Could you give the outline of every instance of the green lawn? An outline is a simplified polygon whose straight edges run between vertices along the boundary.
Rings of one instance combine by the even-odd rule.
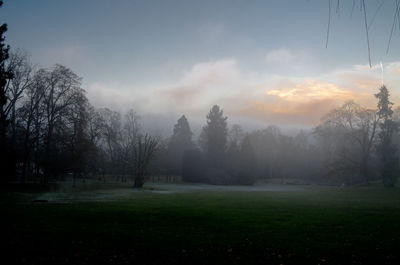
[[[186,193],[183,189],[175,193],[134,192],[128,187],[119,187],[106,184],[96,191],[81,189],[75,192],[64,192],[62,199],[41,203],[30,203],[31,200],[52,194],[10,192],[1,194],[2,219],[6,222],[2,227],[4,258],[10,259],[10,263],[24,264],[244,264],[400,264],[400,189],[387,190],[379,187],[338,188],[326,187],[303,187],[298,191],[262,191],[192,190]],[[81,200],[78,198],[90,198],[90,194],[97,198],[98,194],[120,194],[125,195],[103,200]]]

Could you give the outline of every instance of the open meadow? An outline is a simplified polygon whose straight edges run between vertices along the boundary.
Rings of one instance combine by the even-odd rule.
[[[290,185],[220,186],[188,184],[156,184],[148,183],[143,190],[134,190],[127,184],[82,184],[74,189],[64,189],[52,192],[34,191],[12,191],[1,194],[1,205],[4,214],[2,218],[4,222],[2,234],[6,240],[3,257],[8,259],[11,264],[395,264],[399,262],[400,244],[400,192],[399,188],[387,189],[372,185],[367,187],[335,187]]]

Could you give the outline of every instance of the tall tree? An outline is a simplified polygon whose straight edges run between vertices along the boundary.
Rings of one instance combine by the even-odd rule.
[[[375,143],[378,120],[379,118],[375,110],[365,109],[352,101],[348,101],[339,108],[333,110],[323,118],[323,124],[315,128],[314,131],[322,146],[325,146],[325,154],[327,154],[327,168],[329,168],[328,175],[349,174],[352,176],[356,174],[362,177],[362,182],[368,184],[370,177],[369,170],[373,148]],[[356,180],[348,180],[353,183]]]
[[[103,143],[102,145],[107,155],[108,160],[106,165],[103,165],[108,172],[109,173],[115,174],[118,169],[121,147],[121,140],[122,134],[121,136],[122,128],[121,115],[119,112],[113,111],[107,108],[105,108],[100,110],[100,114],[102,119],[102,135]]]
[[[0,161],[1,165],[0,169],[4,177],[3,181],[7,181],[7,178],[11,173],[8,166],[9,164],[7,153],[6,136],[6,131],[9,124],[9,120],[7,118],[6,109],[5,109],[8,101],[7,94],[7,84],[8,80],[12,79],[12,73],[8,71],[5,66],[6,61],[9,57],[9,46],[4,43],[5,39],[4,35],[7,30],[7,25],[3,23],[0,27]],[[0,1],[0,8],[3,4],[3,1]]]
[[[88,160],[87,158],[88,163],[88,167],[90,172],[95,175],[101,176],[100,172],[101,173],[105,171],[102,170],[102,160],[105,156],[100,144],[102,139],[103,126],[104,122],[103,118],[98,110],[96,110],[93,106],[89,106],[88,112],[87,123],[87,132],[89,140],[89,145]]]
[[[379,124],[380,130],[378,136],[379,140],[377,146],[378,153],[381,161],[381,172],[384,184],[387,187],[393,187],[395,183],[399,170],[398,160],[397,149],[393,141],[393,137],[394,133],[398,130],[398,125],[392,118],[393,112],[392,107],[393,103],[389,101],[390,94],[387,88],[383,85],[379,90],[379,93],[375,94],[375,96],[378,100],[378,109],[377,113],[380,120]]]
[[[158,146],[158,141],[157,139],[146,134],[147,135],[141,136],[141,135],[137,137],[135,145],[133,146],[134,168],[134,187],[139,188],[143,187],[149,164],[154,156]]]
[[[16,52],[11,52],[6,64],[7,71],[12,74],[13,78],[8,81],[7,85],[6,90],[8,101],[5,107],[5,114],[9,119],[11,123],[12,137],[15,138],[16,122],[16,116],[17,102],[22,99],[24,95],[25,89],[32,85],[33,77],[33,67],[29,60],[27,53],[17,50]]]
[[[39,159],[39,146],[44,114],[43,108],[40,108],[44,95],[44,89],[43,82],[45,75],[45,71],[41,70],[34,74],[30,83],[24,90],[24,99],[20,107],[17,111],[18,121],[20,126],[24,127],[22,149],[23,150],[22,163],[21,182],[24,183],[27,172],[28,166],[31,162],[29,158],[34,155],[36,168],[40,165],[36,163]]]
[[[68,124],[64,139],[67,144],[68,151],[69,155],[69,164],[68,168],[72,170],[73,176],[73,186],[75,186],[76,178],[81,175],[86,176],[86,168],[88,163],[87,159],[87,155],[89,151],[89,135],[87,130],[88,124],[88,120],[89,102],[82,90],[80,93],[75,93],[74,99],[72,104],[67,113],[65,113]]]
[[[223,168],[224,164],[224,160],[225,152],[227,145],[227,117],[225,117],[222,109],[218,105],[214,105],[207,116],[207,125],[203,127],[203,133],[205,140],[205,145],[208,163],[212,167],[219,169]]]
[[[53,144],[55,139],[55,133],[59,127],[65,124],[65,118],[69,110],[74,104],[79,97],[78,95],[82,93],[81,82],[81,78],[76,75],[76,74],[66,67],[61,65],[56,65],[50,70],[45,70],[46,73],[43,86],[45,85],[42,109],[43,107],[46,119],[44,161],[44,172],[42,182],[43,184],[47,184],[49,175],[54,168],[55,170],[55,164],[51,162],[52,152],[58,151]]]
[[[10,125],[7,132],[9,145],[8,152],[10,169],[13,167],[12,173],[16,174],[17,161],[24,161],[24,148],[16,143],[22,140],[23,136],[18,138],[17,134],[19,125],[18,123],[17,110],[23,97],[26,95],[25,90],[29,87],[33,85],[33,68],[28,58],[27,54],[19,50],[15,52],[10,53],[9,59],[7,60],[6,67],[8,72],[12,73],[13,77],[12,79],[8,80],[6,88],[7,98],[7,103],[4,108],[4,114],[9,121]],[[21,182],[24,183],[24,177],[21,175]]]
[[[168,145],[167,156],[168,160],[168,168],[169,174],[177,175],[181,175],[182,171],[182,157],[184,152],[189,149],[193,148],[192,135],[191,129],[187,119],[183,114],[174,126],[173,134],[170,139]]]
[[[121,165],[123,173],[121,180],[123,181],[127,181],[126,176],[128,173],[128,171],[133,169],[135,165],[134,164],[134,154],[133,152],[137,139],[140,135],[139,135],[141,128],[140,122],[140,118],[132,108],[124,115],[123,135],[121,143],[122,147],[121,151],[122,151],[121,157],[123,161],[122,161]]]

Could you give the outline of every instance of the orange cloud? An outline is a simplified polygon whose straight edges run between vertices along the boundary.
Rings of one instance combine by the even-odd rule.
[[[350,98],[354,98],[354,93],[339,87],[339,86],[332,83],[324,82],[309,79],[299,83],[294,83],[287,85],[280,85],[275,89],[267,90],[264,92],[268,95],[276,96],[283,100],[290,102],[302,103],[311,101],[328,99],[345,100]]]
[[[347,90],[333,83],[311,79],[306,79],[297,81],[282,81],[272,89],[266,90],[262,97],[254,98],[247,98],[247,101],[241,104],[237,104],[233,106],[235,115],[250,117],[269,123],[303,124],[304,125],[316,125],[322,116],[330,111],[334,108],[339,106],[347,100],[352,99],[358,102],[369,102],[374,100],[373,94],[363,93]]]
[[[271,103],[259,101],[248,102],[242,109],[237,112],[242,115],[252,117],[267,123],[281,123],[290,124],[316,125],[320,120],[321,116],[340,104],[333,99],[322,99],[301,103],[295,103],[281,102]]]

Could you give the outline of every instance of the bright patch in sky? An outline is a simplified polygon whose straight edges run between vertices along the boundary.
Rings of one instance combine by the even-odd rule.
[[[324,114],[348,100],[353,100],[369,108],[375,108],[376,100],[373,95],[381,83],[381,69],[376,64],[371,68],[367,65],[358,65],[345,69],[340,69],[321,76],[292,77],[284,75],[270,74],[266,72],[252,72],[244,71],[237,60],[230,58],[230,59],[199,63],[192,66],[188,71],[184,72],[179,80],[167,86],[150,89],[147,93],[141,94],[122,93],[118,90],[102,88],[97,85],[89,90],[89,96],[94,102],[113,103],[118,107],[134,105],[144,112],[169,113],[184,113],[190,117],[197,119],[202,119],[212,104],[220,104],[228,115],[236,116],[260,122],[280,124],[306,125],[311,126],[316,125]],[[390,87],[400,87],[400,78],[397,73],[400,62],[393,62],[384,67],[385,83]],[[399,90],[393,89],[392,94],[394,100],[400,99]],[[134,104],[131,98],[137,98]]]

